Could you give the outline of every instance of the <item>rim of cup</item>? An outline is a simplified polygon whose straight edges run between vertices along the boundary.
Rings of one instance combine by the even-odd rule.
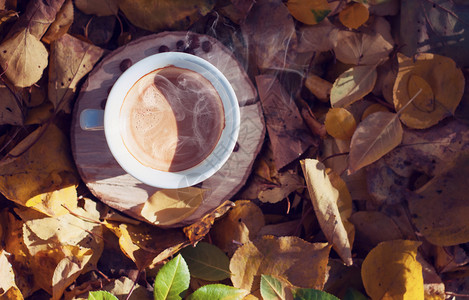
[[[121,167],[129,174],[145,184],[156,187],[172,189],[191,186],[201,182],[212,176],[223,166],[230,156],[238,138],[240,122],[240,110],[236,95],[231,85],[222,72],[209,62],[197,56],[180,52],[163,52],[146,57],[129,67],[117,80],[109,93],[104,112],[104,128],[107,144],[113,156]],[[217,91],[222,101],[225,115],[225,126],[213,151],[200,163],[188,169],[176,172],[168,172],[157,170],[142,164],[128,151],[121,136],[122,121],[120,117],[121,106],[127,93],[138,80],[145,75],[157,69],[164,68],[170,65],[191,70],[200,74],[210,81]]]

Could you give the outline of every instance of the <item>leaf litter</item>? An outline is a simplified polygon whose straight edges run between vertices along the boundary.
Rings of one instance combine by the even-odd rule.
[[[30,296],[42,289],[53,298],[87,298],[86,290],[99,289],[98,283],[116,296],[130,293],[143,299],[150,297],[135,274],[147,274],[146,282],[153,282],[155,272],[182,249],[217,271],[226,268],[223,277],[231,276],[231,291],[220,284],[221,276],[188,297],[196,300],[207,292],[230,293],[236,298],[270,295],[277,297],[316,295],[323,290],[340,298],[362,294],[373,298],[390,297],[443,299],[444,293],[469,293],[469,283],[456,288],[449,282],[461,274],[468,274],[469,259],[463,244],[468,243],[465,215],[464,189],[469,131],[464,122],[463,110],[466,60],[452,45],[466,47],[464,40],[449,41],[453,33],[463,34],[465,9],[456,1],[282,1],[275,0],[218,2],[201,0],[193,7],[182,1],[158,1],[160,18],[153,17],[145,1],[51,1],[30,1],[23,9],[11,0],[0,4],[0,64],[2,71],[0,118],[0,190],[4,197],[0,220],[0,298],[13,299]],[[67,122],[82,81],[105,53],[140,36],[168,29],[190,30],[209,34],[223,41],[246,68],[258,90],[268,133],[245,188],[195,222],[179,229],[178,225],[204,203],[204,189],[168,191],[157,191],[141,208],[146,224],[125,217],[96,202],[97,198],[83,188],[69,153]],[[125,272],[125,277],[100,275],[110,238],[115,239],[119,249],[140,273]],[[89,28],[78,24],[84,13],[91,15],[98,23],[106,17],[121,25],[97,47],[87,39]],[[397,31],[382,16],[396,15],[400,4],[401,40],[394,40]],[[224,268],[214,264],[217,256],[224,256]],[[189,268],[193,280],[201,274]]]

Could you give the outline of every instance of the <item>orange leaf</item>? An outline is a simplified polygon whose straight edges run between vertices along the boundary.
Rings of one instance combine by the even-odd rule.
[[[322,21],[331,11],[329,4],[327,0],[288,0],[287,5],[288,9],[293,17],[299,21],[309,25],[314,25]]]
[[[351,29],[357,29],[367,21],[369,17],[369,13],[368,8],[364,5],[360,3],[353,3],[342,10],[339,14],[339,19],[343,25]]]
[[[331,108],[326,115],[325,124],[326,130],[328,134],[338,139],[347,140],[351,138],[356,128],[356,122],[352,114],[347,110],[343,108]]]

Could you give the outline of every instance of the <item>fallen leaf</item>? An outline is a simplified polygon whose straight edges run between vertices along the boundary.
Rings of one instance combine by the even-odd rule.
[[[200,242],[194,247],[187,247],[182,249],[181,253],[189,268],[190,276],[209,281],[220,281],[230,277],[229,263],[229,259],[225,253],[219,248],[214,245],[204,242]]]
[[[182,299],[184,296],[186,291],[189,287],[190,277],[188,266],[185,261],[181,254],[180,254],[168,262],[159,270],[157,275],[155,279],[154,288],[154,300],[178,299]]]
[[[294,51],[297,45],[297,39],[294,21],[286,6],[280,1],[261,0],[256,1],[246,19],[241,25],[241,28],[245,42],[249,47],[248,51],[252,51],[251,55],[255,58],[255,63],[261,69],[266,69],[273,68],[282,69],[293,61],[295,55]]]
[[[281,300],[292,299],[293,297],[291,290],[291,284],[287,282],[278,277],[270,275],[266,275],[262,274],[260,284],[260,292],[263,299]]]
[[[215,223],[211,231],[211,236],[214,243],[231,257],[239,246],[254,240],[261,229],[265,224],[264,216],[260,208],[251,201],[245,200],[239,200],[235,202],[235,206],[229,211],[225,217]]]
[[[445,285],[433,266],[433,265],[427,262],[419,252],[417,255],[417,259],[422,266],[424,286],[425,299],[438,300],[445,300]]]
[[[144,223],[137,225],[105,221],[104,225],[114,233],[119,239],[119,245],[123,253],[133,261],[140,271],[152,264],[155,264],[164,260],[176,253],[186,245],[186,241],[181,230],[171,229],[163,229]]]
[[[299,158],[301,154],[316,142],[303,122],[298,109],[293,100],[281,85],[275,76],[269,75],[261,75],[256,77],[257,86],[266,121],[267,129],[272,147],[273,155],[277,170],[282,168],[294,160]]]
[[[375,66],[357,66],[349,69],[340,75],[333,84],[331,91],[330,101],[332,107],[345,107],[356,101],[361,99],[372,91],[377,79],[377,72]]]
[[[104,0],[100,1],[86,0],[75,0],[74,3],[77,8],[86,14],[93,14],[99,16],[104,16],[117,15],[119,6],[118,8],[119,1],[113,0]]]
[[[397,114],[389,112],[377,112],[372,114],[360,123],[355,131],[351,141],[349,159],[349,165],[348,172],[353,173],[361,168],[370,164],[376,161],[384,155],[396,147],[402,142],[403,130]]]
[[[144,0],[140,1],[126,0],[118,1],[120,11],[122,11],[132,24],[144,29],[155,32],[168,28],[175,29],[186,28],[197,20],[211,11],[216,1],[210,0],[195,0],[188,2],[184,0],[174,0],[170,1],[164,0]]]
[[[91,71],[93,67],[103,54],[105,50],[66,34],[51,44],[51,53],[49,71],[49,76],[48,93],[50,101],[54,104],[56,111],[64,110],[67,113],[71,113],[71,102],[75,94],[78,83],[87,73]]]
[[[91,291],[88,296],[88,300],[117,300],[119,299],[112,294],[106,291]]]
[[[26,10],[11,29],[5,40],[0,44],[0,64],[9,80],[16,86],[21,87],[25,87],[30,86],[35,83],[41,78],[43,71],[48,66],[48,52],[40,40],[49,26],[55,19],[57,11],[60,9],[65,0],[50,0],[46,1],[33,1],[29,2]]]
[[[61,205],[65,205],[72,209],[76,206],[77,199],[75,186],[78,182],[76,171],[75,167],[69,155],[69,143],[63,132],[53,124],[45,128],[40,127],[30,135],[34,137],[34,143],[25,153],[18,157],[3,165],[0,175],[0,190],[5,197],[21,205],[31,207],[48,215],[59,215],[66,214],[69,212]],[[22,148],[21,143],[9,153],[17,153],[15,149]],[[29,145],[29,141],[23,139],[23,142]]]
[[[323,232],[329,242],[333,245],[334,249],[342,259],[346,265],[352,265],[351,245],[338,208],[339,194],[338,190],[332,186],[331,182],[326,172],[326,168],[322,163],[315,159],[306,159],[300,161],[302,167],[309,193],[314,209],[317,218]]]
[[[230,261],[231,279],[234,287],[245,289],[252,292],[260,289],[260,274],[281,276],[296,286],[322,289],[326,278],[326,269],[330,248],[326,243],[316,243],[312,244],[294,236],[277,238],[270,236],[264,236],[264,237],[244,245],[237,250]]]
[[[382,112],[389,112],[389,109],[385,106],[381,104],[377,103],[374,103],[366,108],[363,112],[362,116],[361,117],[361,121],[362,121],[367,117],[373,113],[381,111]]]
[[[360,267],[356,265],[348,266],[344,265],[340,259],[330,259],[328,265],[328,277],[325,285],[323,290],[340,298],[340,299],[347,300],[346,295],[348,289],[353,288],[360,290],[363,290],[363,286],[361,278],[361,265]],[[353,299],[356,300],[363,300],[361,299]]]
[[[265,189],[260,191],[258,195],[259,200],[264,203],[277,203],[285,199],[288,195],[297,190],[304,188],[304,182],[302,178],[297,174],[293,174],[289,172],[285,172],[283,173],[279,173],[276,178],[278,182],[278,186],[273,186],[275,187]]]
[[[339,19],[342,24],[347,27],[351,29],[357,29],[367,21],[369,17],[369,12],[367,7],[361,3],[354,2],[350,4],[344,9],[340,11],[339,15]]]
[[[401,110],[410,100],[414,96],[417,89],[422,89],[422,92],[414,102],[401,112],[400,117],[401,121],[406,125],[412,128],[423,129],[433,126],[446,117],[453,115],[463,95],[465,80],[462,72],[451,58],[428,53],[419,54],[414,57],[410,58],[398,53],[399,69],[393,90],[393,97],[396,110]]]
[[[296,288],[297,289],[293,289],[293,291],[294,299],[299,300],[317,299],[320,300],[338,300],[340,299],[336,297],[323,291],[314,289]]]
[[[0,84],[0,125],[8,124],[15,125],[22,125],[24,121],[23,108],[23,104],[20,97],[15,93],[16,92],[3,84]]]
[[[343,108],[332,108],[327,112],[325,121],[325,125],[327,133],[335,138],[345,140],[351,139],[352,136],[356,128],[356,123],[355,119],[351,113],[347,110]]]
[[[298,31],[298,44],[297,51],[301,53],[313,51],[319,52],[323,52],[331,50],[336,45],[337,39],[337,34],[340,30],[326,18],[318,24],[309,26],[305,25],[300,27]]]
[[[193,214],[202,203],[204,199],[205,190],[197,187],[185,187],[187,188],[171,189],[165,189],[159,190],[149,197],[142,207],[141,214],[145,219],[154,224],[162,226],[167,226],[175,224],[185,219],[192,214]]]
[[[45,43],[49,44],[67,33],[73,22],[74,18],[74,14],[73,9],[74,9],[72,0],[65,0],[65,2],[60,10],[57,14],[55,21],[52,23],[42,39]]]
[[[386,40],[381,33],[364,33],[349,31],[342,31],[344,30],[338,32],[337,37],[337,43],[334,47],[334,52],[338,60],[346,64],[361,65],[375,65],[385,61],[393,48],[393,44]]]
[[[450,57],[456,61],[459,66],[464,67],[469,66],[469,60],[464,50],[468,48],[469,34],[469,25],[467,21],[469,14],[469,8],[465,1],[428,0],[417,0],[415,1],[401,1],[400,18],[400,36],[402,47],[401,51],[407,56],[411,56],[417,53],[428,52]]]
[[[469,176],[469,151],[463,151],[447,167],[447,169],[438,174],[419,189],[412,193],[407,197],[409,204],[409,209],[412,216],[412,220],[419,231],[429,242],[436,245],[449,246],[469,242],[469,229],[466,216],[469,211],[469,207],[466,202],[467,197],[466,193],[467,179]]]
[[[10,262],[8,261],[7,254],[4,250],[0,250],[0,297],[2,299],[22,299],[21,293],[16,285],[15,278],[15,274],[12,266]]]
[[[124,276],[112,281],[104,286],[103,287],[104,290],[108,291],[111,295],[115,295],[117,299],[126,299],[131,293],[129,300],[155,300],[152,294],[143,286],[139,284],[127,277]]]
[[[196,300],[215,299],[219,299],[240,300],[244,299],[249,293],[249,291],[221,284],[210,284],[202,287],[198,289],[192,294],[188,296],[187,300]]]
[[[368,295],[373,299],[424,299],[424,292],[422,270],[422,265],[416,260],[417,250],[421,242],[406,240],[394,240],[381,243],[369,252],[362,265],[362,278],[364,286]]]
[[[400,3],[402,1],[396,0],[370,0],[368,2],[370,6],[369,8],[370,14],[377,16],[394,16],[398,14],[400,10]]]
[[[291,13],[293,17],[299,21],[309,25],[313,25],[319,23],[332,11],[327,0],[288,0],[286,4],[290,13]]]

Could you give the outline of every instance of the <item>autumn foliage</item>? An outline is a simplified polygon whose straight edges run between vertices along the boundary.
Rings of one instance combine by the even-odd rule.
[[[235,299],[443,299],[452,295],[469,295],[469,221],[468,185],[469,171],[469,93],[465,87],[468,79],[469,5],[461,1],[437,0],[254,0],[171,0],[73,0],[0,0],[0,299],[86,299],[91,291],[104,290],[95,296],[143,299],[206,299],[210,296]],[[208,35],[219,40],[239,62],[259,96],[254,99],[266,129],[262,150],[244,174],[234,174],[244,185],[190,224],[186,222],[205,203],[211,192],[200,186],[149,193],[136,219],[109,206],[85,183],[75,164],[70,145],[73,110],[84,81],[106,56],[139,39],[163,31],[184,33],[188,37]],[[210,54],[212,46],[191,41],[176,49],[192,53],[197,47]]]

